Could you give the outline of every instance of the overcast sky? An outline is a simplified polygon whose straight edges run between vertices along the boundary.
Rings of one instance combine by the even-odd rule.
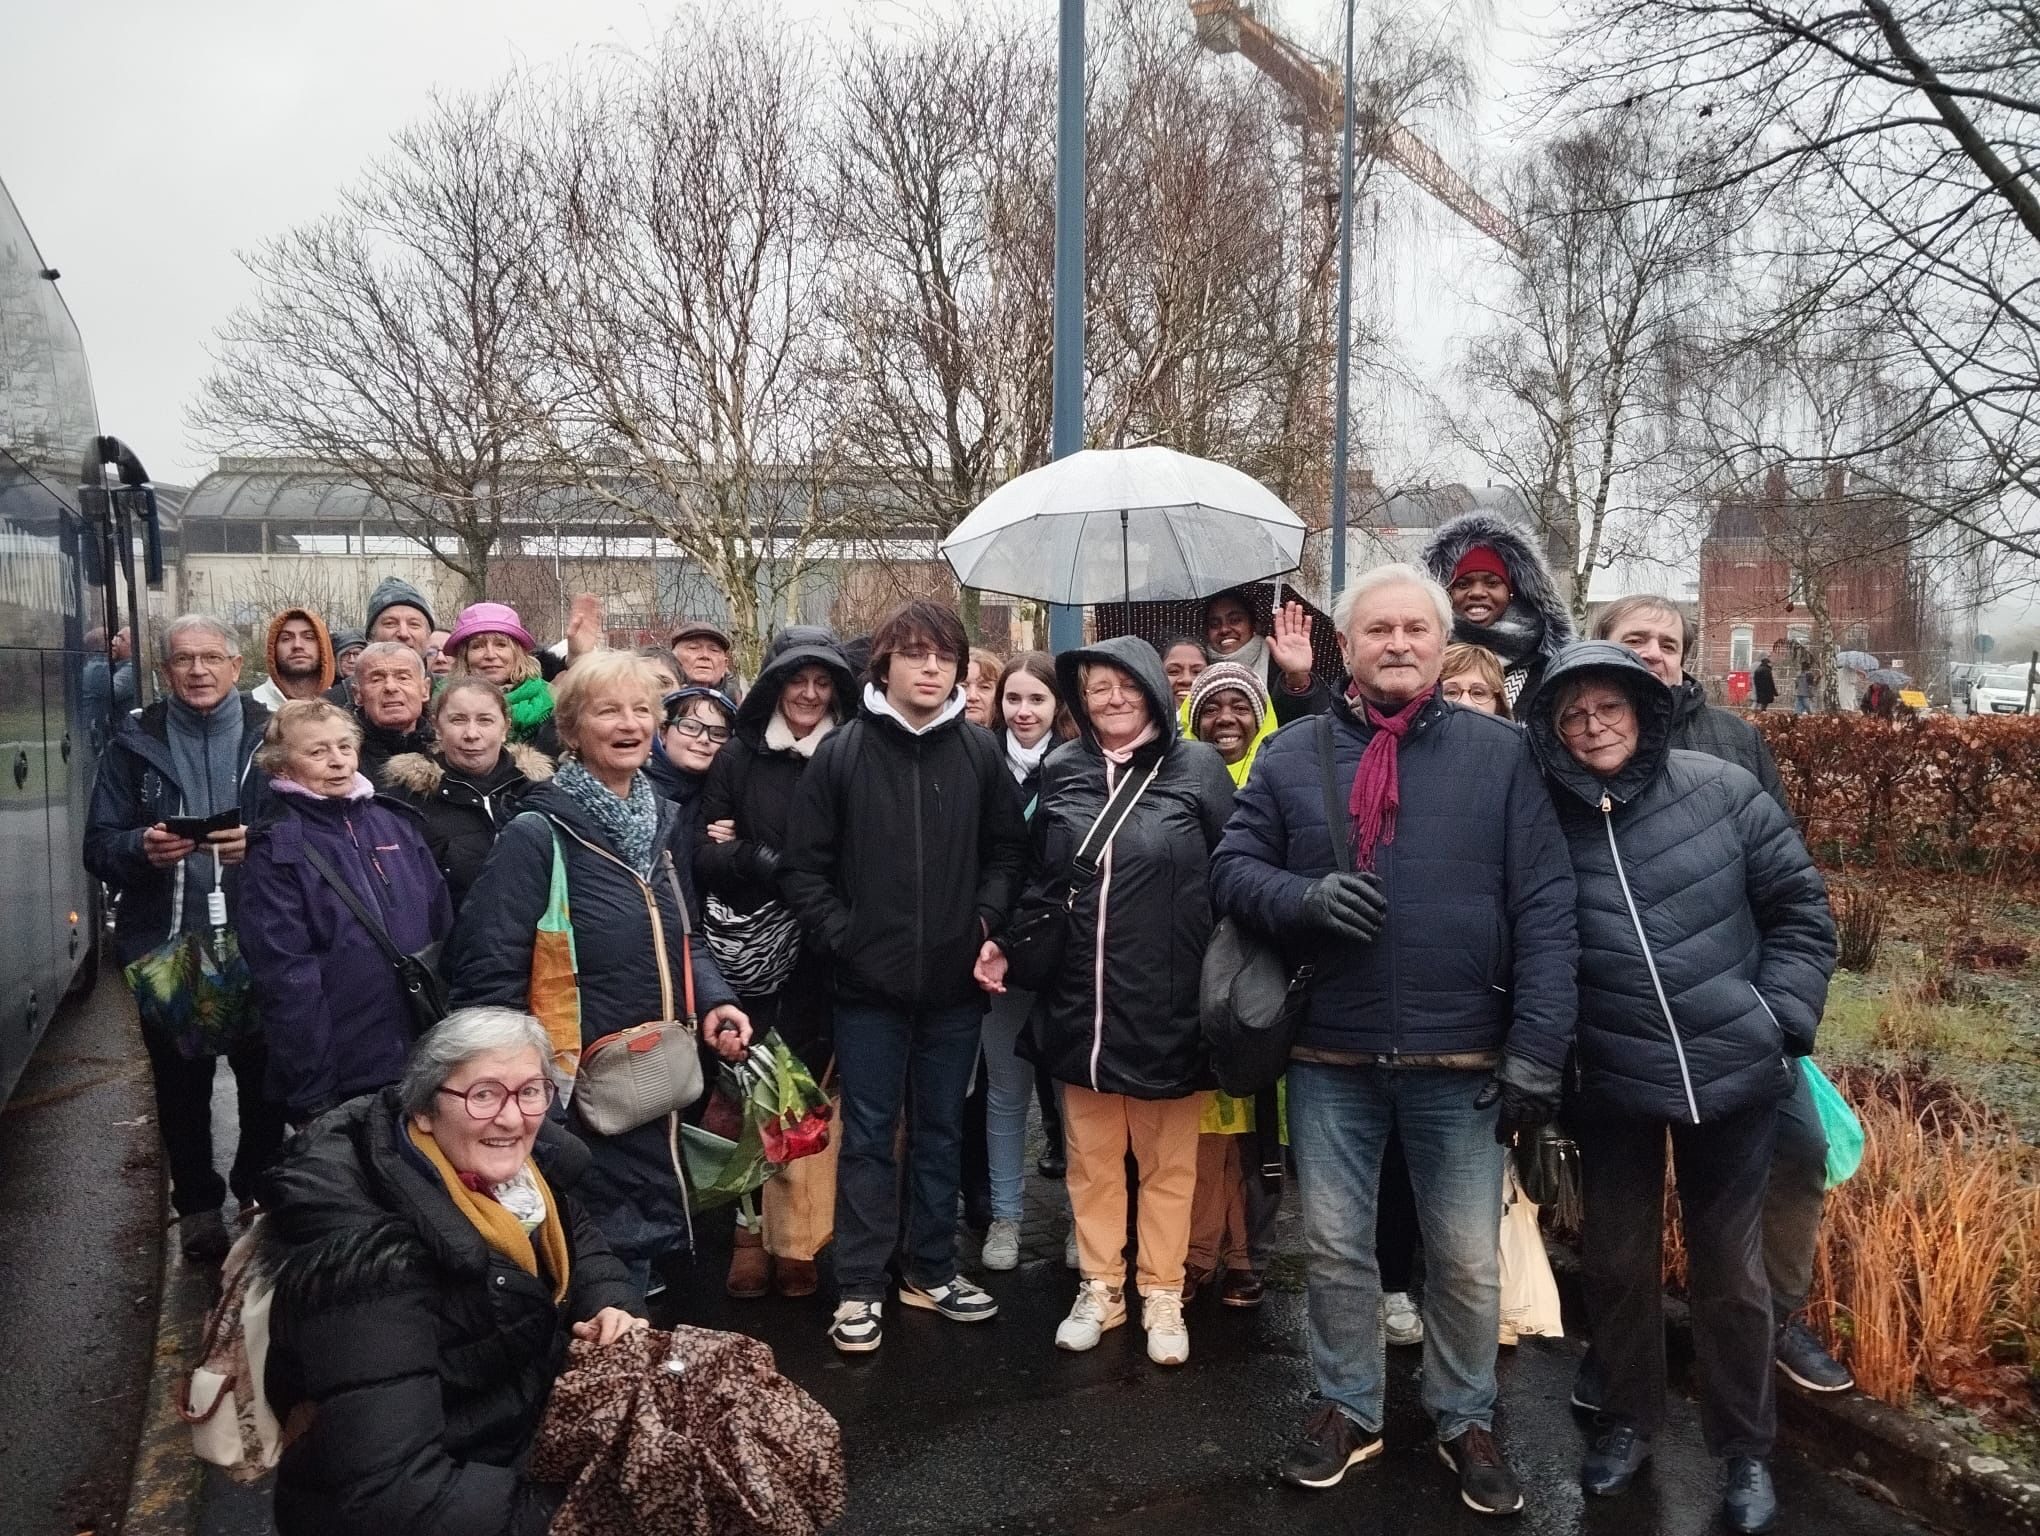
[[[279,6],[274,0],[77,0],[39,5],[8,6],[6,89],[0,92],[0,173],[79,323],[92,365],[102,429],[126,439],[160,481],[191,483],[212,466],[182,417],[208,366],[206,347],[215,330],[252,291],[236,252],[332,208],[338,192],[437,91],[476,89],[518,64],[543,64],[603,43],[639,44],[656,32],[671,6],[632,0],[360,0]],[[958,0],[780,0],[786,15],[824,28],[901,21]],[[1439,281],[1433,254],[1407,253],[1389,274],[1401,308],[1432,314],[1442,295],[1418,290]],[[1338,0],[1289,0],[1273,8],[1299,36],[1329,36]],[[1522,50],[1521,8],[1504,6],[1489,31],[1492,53],[1503,59]],[[1448,236],[1448,266],[1463,266],[1468,243]],[[1427,347],[1442,363],[1449,330],[1438,330]],[[1055,0],[1011,0],[1022,9],[1038,5],[1047,24]],[[1486,0],[1414,0],[1441,10]],[[1213,68],[1248,67],[1238,59],[1213,62]]]

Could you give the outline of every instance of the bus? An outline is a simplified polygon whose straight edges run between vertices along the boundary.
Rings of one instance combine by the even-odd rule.
[[[114,616],[122,561],[113,558],[107,453],[133,458],[113,440],[100,437],[89,370],[79,332],[4,183],[0,183],[0,1102],[5,1102],[60,1002],[95,979],[101,926],[98,890],[82,868],[82,842],[97,749],[114,722],[87,716],[87,637]],[[145,482],[137,464],[118,480]]]

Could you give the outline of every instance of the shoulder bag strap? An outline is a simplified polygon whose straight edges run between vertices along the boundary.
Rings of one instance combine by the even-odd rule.
[[[661,849],[661,865],[669,888],[676,903],[682,934],[682,981],[685,1000],[685,1019],[691,1022],[697,1018],[691,955],[692,927],[688,903],[678,878],[671,850],[668,846]],[[670,1013],[671,984],[670,976],[661,976]],[[666,951],[661,940],[659,951],[663,973],[666,965]]]
[[[1325,814],[1337,868],[1342,872],[1352,872],[1350,819],[1341,803],[1337,787],[1332,716],[1329,711],[1317,716],[1316,741]]]
[[[1073,859],[1070,887],[1072,896],[1097,876],[1104,854],[1132,811],[1135,803],[1158,775],[1167,752],[1163,752],[1143,777],[1129,771],[1122,779],[1081,843]]]
[[[308,843],[303,843],[301,850],[306,861],[329,886],[367,931],[392,965],[402,965],[408,958],[395,945],[381,921],[371,913],[322,855]]]

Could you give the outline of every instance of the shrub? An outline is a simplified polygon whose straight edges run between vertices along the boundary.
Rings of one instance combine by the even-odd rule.
[[[1865,882],[1838,880],[1830,886],[1830,897],[1838,933],[1840,967],[1865,975],[1875,968],[1890,902],[1889,890]]]

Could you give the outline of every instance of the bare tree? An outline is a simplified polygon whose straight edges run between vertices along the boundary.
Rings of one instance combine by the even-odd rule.
[[[533,471],[541,422],[558,398],[529,322],[534,266],[545,228],[517,128],[526,85],[514,79],[480,96],[443,99],[343,196],[339,212],[265,243],[245,259],[260,291],[219,333],[216,363],[191,414],[194,427],[218,453],[303,457],[363,483],[394,512],[396,526],[463,579],[470,600],[486,593],[491,556],[507,523],[525,514],[544,483]]]
[[[1645,508],[1669,498],[1677,465],[1673,427],[1681,378],[1692,366],[1692,335],[1710,326],[1740,211],[1732,189],[1717,185],[1710,151],[1680,146],[1656,114],[1641,110],[1548,141],[1526,154],[1509,180],[1508,211],[1522,234],[1521,246],[1497,253],[1508,284],[1502,297],[1488,306],[1493,324],[1467,346],[1459,371],[1470,401],[1454,420],[1454,434],[1525,498],[1578,620],[1584,621],[1592,571],[1632,552],[1621,535]]]

